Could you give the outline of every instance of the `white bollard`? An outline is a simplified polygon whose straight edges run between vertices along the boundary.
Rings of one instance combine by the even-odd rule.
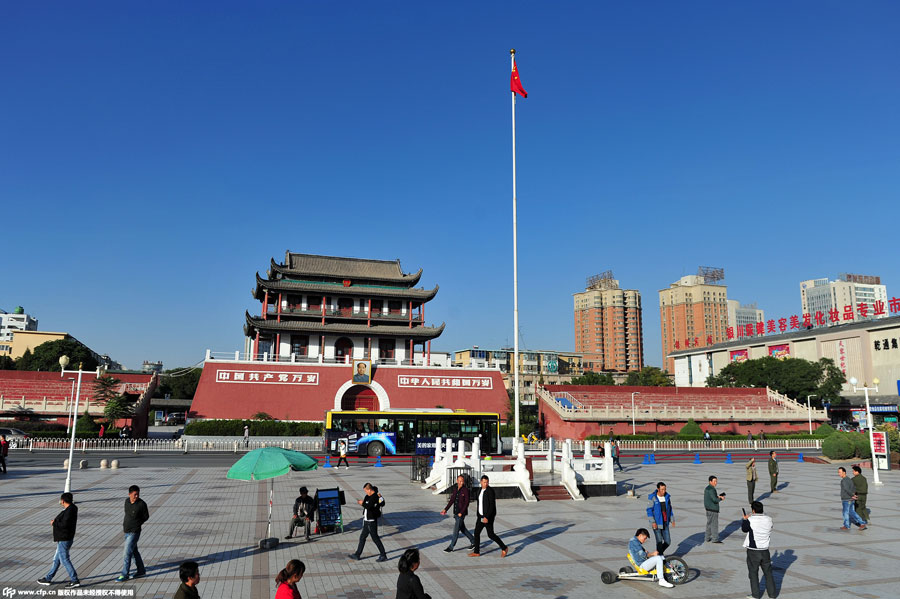
[[[117,459],[113,459],[110,465],[111,469],[119,469],[119,460]]]
[[[88,467],[88,460],[81,460],[79,463],[79,469],[87,469]]]
[[[108,460],[106,459],[102,459],[100,462],[100,469],[107,469],[108,467]]]
[[[70,459],[66,458],[63,463],[63,469],[68,469],[69,464],[69,460]]]

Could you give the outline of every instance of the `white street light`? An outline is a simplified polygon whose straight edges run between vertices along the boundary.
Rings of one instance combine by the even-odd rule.
[[[870,388],[865,382],[862,388],[865,394],[866,410],[866,418],[869,431],[870,447],[874,484],[879,485],[883,484],[880,480],[878,470],[878,466],[875,455],[874,446],[873,420],[870,408],[868,392]],[[854,376],[848,381],[853,387],[854,392],[857,392],[857,387],[858,381]],[[878,392],[879,379],[874,377],[872,390]]]
[[[68,380],[72,380],[72,385],[69,398],[69,406],[67,409],[67,435],[70,431],[70,428],[74,419],[74,413],[73,408],[74,408],[75,386],[76,377],[68,377]]]
[[[631,396],[632,412],[632,423],[633,435],[636,435],[635,412],[635,408],[634,397],[636,394],[640,394],[640,392],[632,392]]]
[[[811,412],[810,401],[811,397],[815,397],[818,395],[808,395],[807,398],[808,409],[809,427],[809,432],[811,435],[813,431],[812,429],[811,416]]]
[[[59,363],[61,367],[61,379],[66,373],[73,374],[77,374],[77,382],[75,396],[75,403],[73,409],[73,413],[70,442],[69,457],[64,492],[70,492],[71,488],[71,472],[74,455],[75,436],[77,425],[77,413],[80,396],[81,383],[83,372],[81,362],[78,370],[67,371],[66,367],[70,362],[69,356],[64,355],[59,358]],[[96,372],[99,378],[101,371],[99,367]]]

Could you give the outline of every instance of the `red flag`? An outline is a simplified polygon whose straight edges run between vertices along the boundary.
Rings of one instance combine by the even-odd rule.
[[[511,91],[520,95],[524,98],[527,98],[527,93],[523,87],[520,80],[515,60],[513,60],[513,66],[511,76]]]

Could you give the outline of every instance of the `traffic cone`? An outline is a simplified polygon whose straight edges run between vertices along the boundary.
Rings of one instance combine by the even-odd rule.
[[[695,464],[701,464],[700,455],[701,454],[697,453],[695,454],[695,458],[693,462]]]
[[[730,453],[729,452],[726,456],[725,463],[728,464],[733,464],[732,458]]]
[[[804,460],[803,453],[799,453],[797,462],[804,462]]]
[[[643,465],[647,465],[651,464],[650,458],[649,454],[645,454],[644,459],[642,463]]]
[[[333,467],[330,462],[330,455],[326,454],[325,458],[325,462],[323,466],[323,468],[333,468]]]
[[[383,467],[382,460],[381,456],[379,455],[377,456],[376,457],[376,461],[374,465],[374,467]]]
[[[657,463],[655,458],[655,454],[650,454],[650,463],[654,465]]]

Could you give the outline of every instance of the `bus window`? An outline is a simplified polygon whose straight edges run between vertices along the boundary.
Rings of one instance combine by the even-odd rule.
[[[452,419],[454,420],[445,421],[448,427],[447,430],[447,434],[451,437],[459,437],[461,433],[461,421],[457,419]]]
[[[461,434],[462,436],[469,437],[469,436],[474,437],[478,435],[479,429],[477,420],[469,418],[462,421]]]
[[[348,417],[340,416],[334,416],[332,419],[332,429],[336,431],[343,432],[351,432],[352,429],[353,419]]]
[[[363,434],[373,432],[374,427],[374,423],[372,419],[368,418],[357,418],[355,421],[355,427],[353,432],[355,432],[359,434]]]
[[[390,429],[392,429],[390,420],[384,418],[380,418],[375,420],[376,430],[379,432],[394,432]]]

